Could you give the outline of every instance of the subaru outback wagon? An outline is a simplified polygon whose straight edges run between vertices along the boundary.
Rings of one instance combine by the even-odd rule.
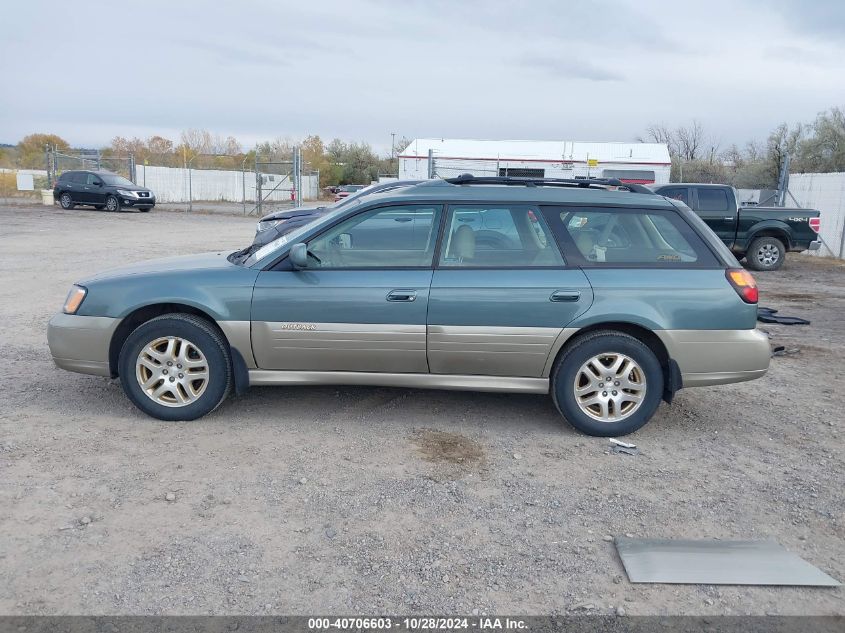
[[[766,336],[756,329],[757,288],[752,277],[699,218],[686,207],[639,187],[611,180],[543,180],[466,177],[433,181],[368,197],[330,213],[263,246],[254,245],[234,253],[214,253],[152,261],[96,275],[73,286],[62,311],[50,321],[48,339],[56,365],[72,371],[119,378],[127,397],[144,412],[162,420],[192,420],[213,411],[230,395],[256,385],[367,385],[550,394],[558,410],[575,428],[592,435],[624,435],[639,428],[680,389],[759,379],[768,369],[770,351]]]

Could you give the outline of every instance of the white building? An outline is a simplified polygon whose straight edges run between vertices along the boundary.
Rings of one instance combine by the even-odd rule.
[[[481,176],[501,176],[567,178],[594,177],[617,178],[625,182],[644,184],[663,184],[669,182],[671,163],[667,146],[659,143],[642,143],[451,139],[415,139],[399,155],[399,179],[427,179],[431,173],[434,177],[447,178],[466,173]],[[429,160],[430,154],[434,162],[430,171]]]

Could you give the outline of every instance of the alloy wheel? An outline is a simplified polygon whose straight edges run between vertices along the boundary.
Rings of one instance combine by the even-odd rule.
[[[636,361],[622,353],[606,353],[594,356],[585,362],[576,373],[573,387],[577,404],[582,412],[594,419],[603,422],[617,422],[629,417],[639,409],[644,400],[646,389],[645,373]]]
[[[186,339],[172,336],[155,339],[143,348],[136,360],[136,378],[143,392],[156,403],[169,407],[182,407],[191,404],[200,398],[208,387],[209,367],[205,356],[197,346]]]
[[[776,264],[780,257],[780,251],[774,244],[768,243],[764,243],[758,250],[756,256],[759,263],[766,267],[770,267]]]

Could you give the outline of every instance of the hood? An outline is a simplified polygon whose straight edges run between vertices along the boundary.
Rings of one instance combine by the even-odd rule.
[[[306,216],[312,216],[317,217],[326,213],[329,209],[326,207],[315,207],[313,208],[298,208],[275,212],[267,215],[261,218],[260,222],[283,219],[285,220],[297,217]]]
[[[224,252],[214,252],[149,260],[100,272],[78,282],[82,286],[86,285],[86,283],[129,276],[167,273],[192,270],[208,270],[235,267],[227,258],[229,251]]]

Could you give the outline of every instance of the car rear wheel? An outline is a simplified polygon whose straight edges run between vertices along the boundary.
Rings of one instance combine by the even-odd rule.
[[[112,212],[120,210],[120,203],[117,197],[113,196],[114,195],[109,195],[106,199],[106,203],[105,207],[108,211]]]
[[[62,193],[59,199],[60,205],[63,209],[72,210],[75,206],[69,193]]]
[[[204,319],[188,314],[176,313],[154,318],[135,329],[124,342],[119,357],[119,374],[124,392],[137,407],[152,417],[169,421],[197,419],[216,409],[228,396],[233,382],[231,356],[228,346],[221,333]]]
[[[766,236],[757,238],[752,242],[746,255],[746,262],[749,268],[758,271],[766,271],[777,270],[781,268],[785,260],[786,250],[783,242],[775,237]]]
[[[663,391],[663,373],[658,359],[648,346],[630,335],[617,331],[608,330],[588,334],[577,340],[566,350],[556,364],[552,378],[552,395],[558,410],[573,427],[589,435],[606,437],[626,435],[642,427],[652,418],[659,405]]]

